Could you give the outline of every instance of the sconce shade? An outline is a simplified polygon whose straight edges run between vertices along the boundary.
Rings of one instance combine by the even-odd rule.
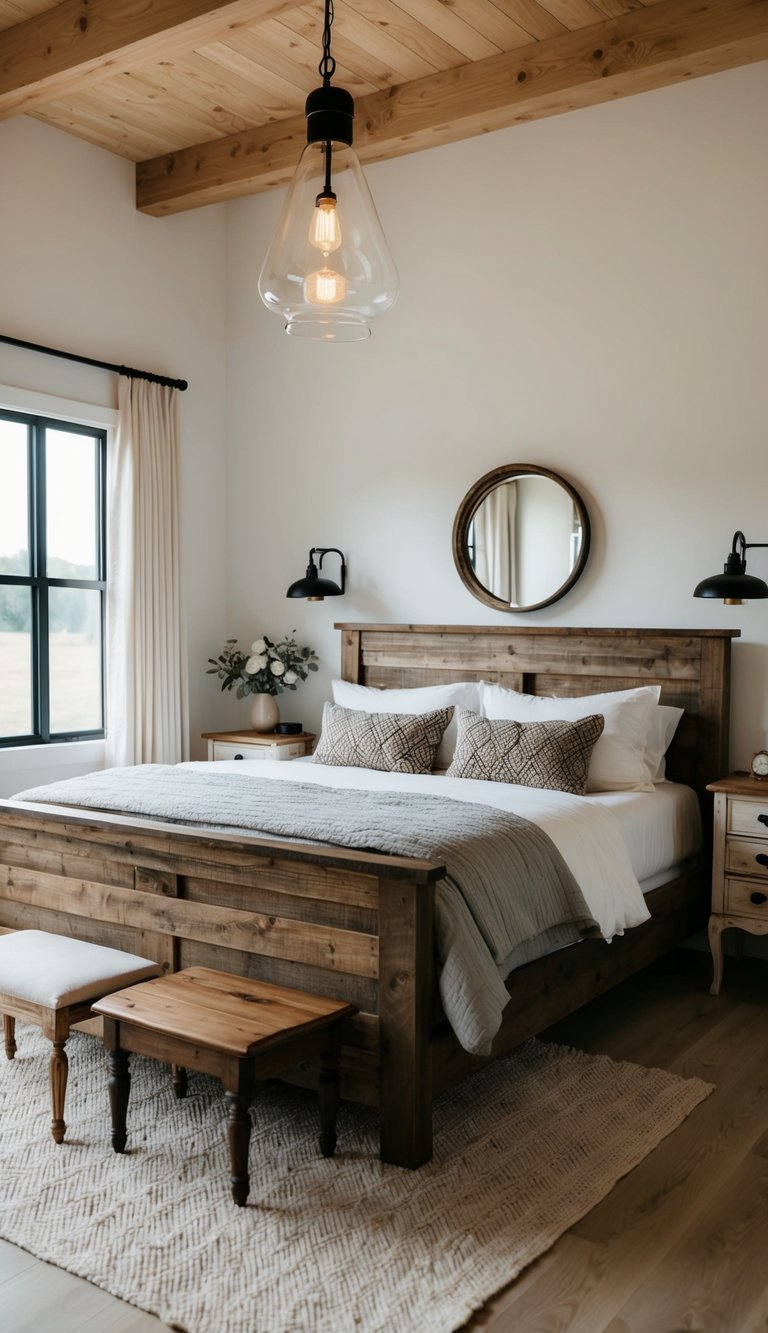
[[[741,604],[744,600],[763,599],[768,598],[768,586],[763,580],[746,573],[746,551],[752,547],[767,547],[768,543],[747,543],[743,533],[738,529],[733,538],[732,548],[727,557],[722,574],[714,575],[700,582],[694,590],[694,597],[718,599],[723,600],[725,604]]]
[[[344,594],[346,565],[343,554],[338,548],[312,548],[309,553],[309,561],[305,577],[292,583],[287,590],[286,596],[290,598],[302,598],[312,601],[321,601],[328,596],[339,596]],[[341,563],[340,585],[322,576],[320,572],[324,556],[330,553],[339,555]],[[320,557],[317,565],[314,559],[315,555]]]
[[[729,602],[768,598],[768,584],[759,578],[746,574],[730,574],[725,572],[700,581],[694,591],[694,597],[719,599]]]

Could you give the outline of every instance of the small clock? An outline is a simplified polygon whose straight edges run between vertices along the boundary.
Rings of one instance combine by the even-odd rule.
[[[768,781],[768,750],[760,750],[753,755],[750,766],[751,775],[756,779]]]

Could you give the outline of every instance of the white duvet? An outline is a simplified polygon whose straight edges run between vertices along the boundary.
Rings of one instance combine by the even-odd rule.
[[[217,771],[290,782],[314,783],[332,787],[442,795],[452,800],[482,804],[517,814],[539,826],[557,847],[574,876],[604,939],[609,940],[650,917],[616,817],[592,798],[498,783],[452,778],[442,775],[401,775],[365,769],[318,765],[310,759],[290,761],[218,761]],[[501,1023],[502,1011],[509,998],[503,979],[509,968],[495,964],[462,898],[438,884],[437,947],[441,961],[440,990],[445,1013],[464,1048],[476,1054],[486,1054]],[[205,770],[206,763],[190,763],[183,766]]]

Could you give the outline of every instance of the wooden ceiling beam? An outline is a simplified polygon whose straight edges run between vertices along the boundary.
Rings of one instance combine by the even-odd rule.
[[[768,0],[668,0],[577,31],[570,32],[365,96],[356,105],[355,146],[362,162],[373,162],[448,143],[534,119],[592,105],[768,58]],[[144,212],[160,216],[281,186],[288,182],[306,140],[304,116],[297,116],[137,164],[137,207]]]
[[[123,0],[65,0],[62,4],[0,32],[0,117],[36,110],[45,104],[81,92],[106,79],[144,63],[171,57],[240,27],[251,26],[300,5],[307,0],[146,0],[140,4],[128,4]]]

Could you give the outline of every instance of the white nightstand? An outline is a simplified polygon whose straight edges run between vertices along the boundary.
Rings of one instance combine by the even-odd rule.
[[[715,794],[713,844],[712,911],[709,922],[709,939],[714,968],[711,994],[719,994],[722,979],[722,930],[737,927],[753,934],[768,934],[768,782],[762,782],[745,773],[737,773],[707,786]]]
[[[289,735],[264,734],[246,730],[220,733],[202,733],[203,738],[208,740],[208,759],[213,761],[230,760],[257,761],[270,759],[277,760],[288,760],[311,755],[315,736],[309,733]]]

